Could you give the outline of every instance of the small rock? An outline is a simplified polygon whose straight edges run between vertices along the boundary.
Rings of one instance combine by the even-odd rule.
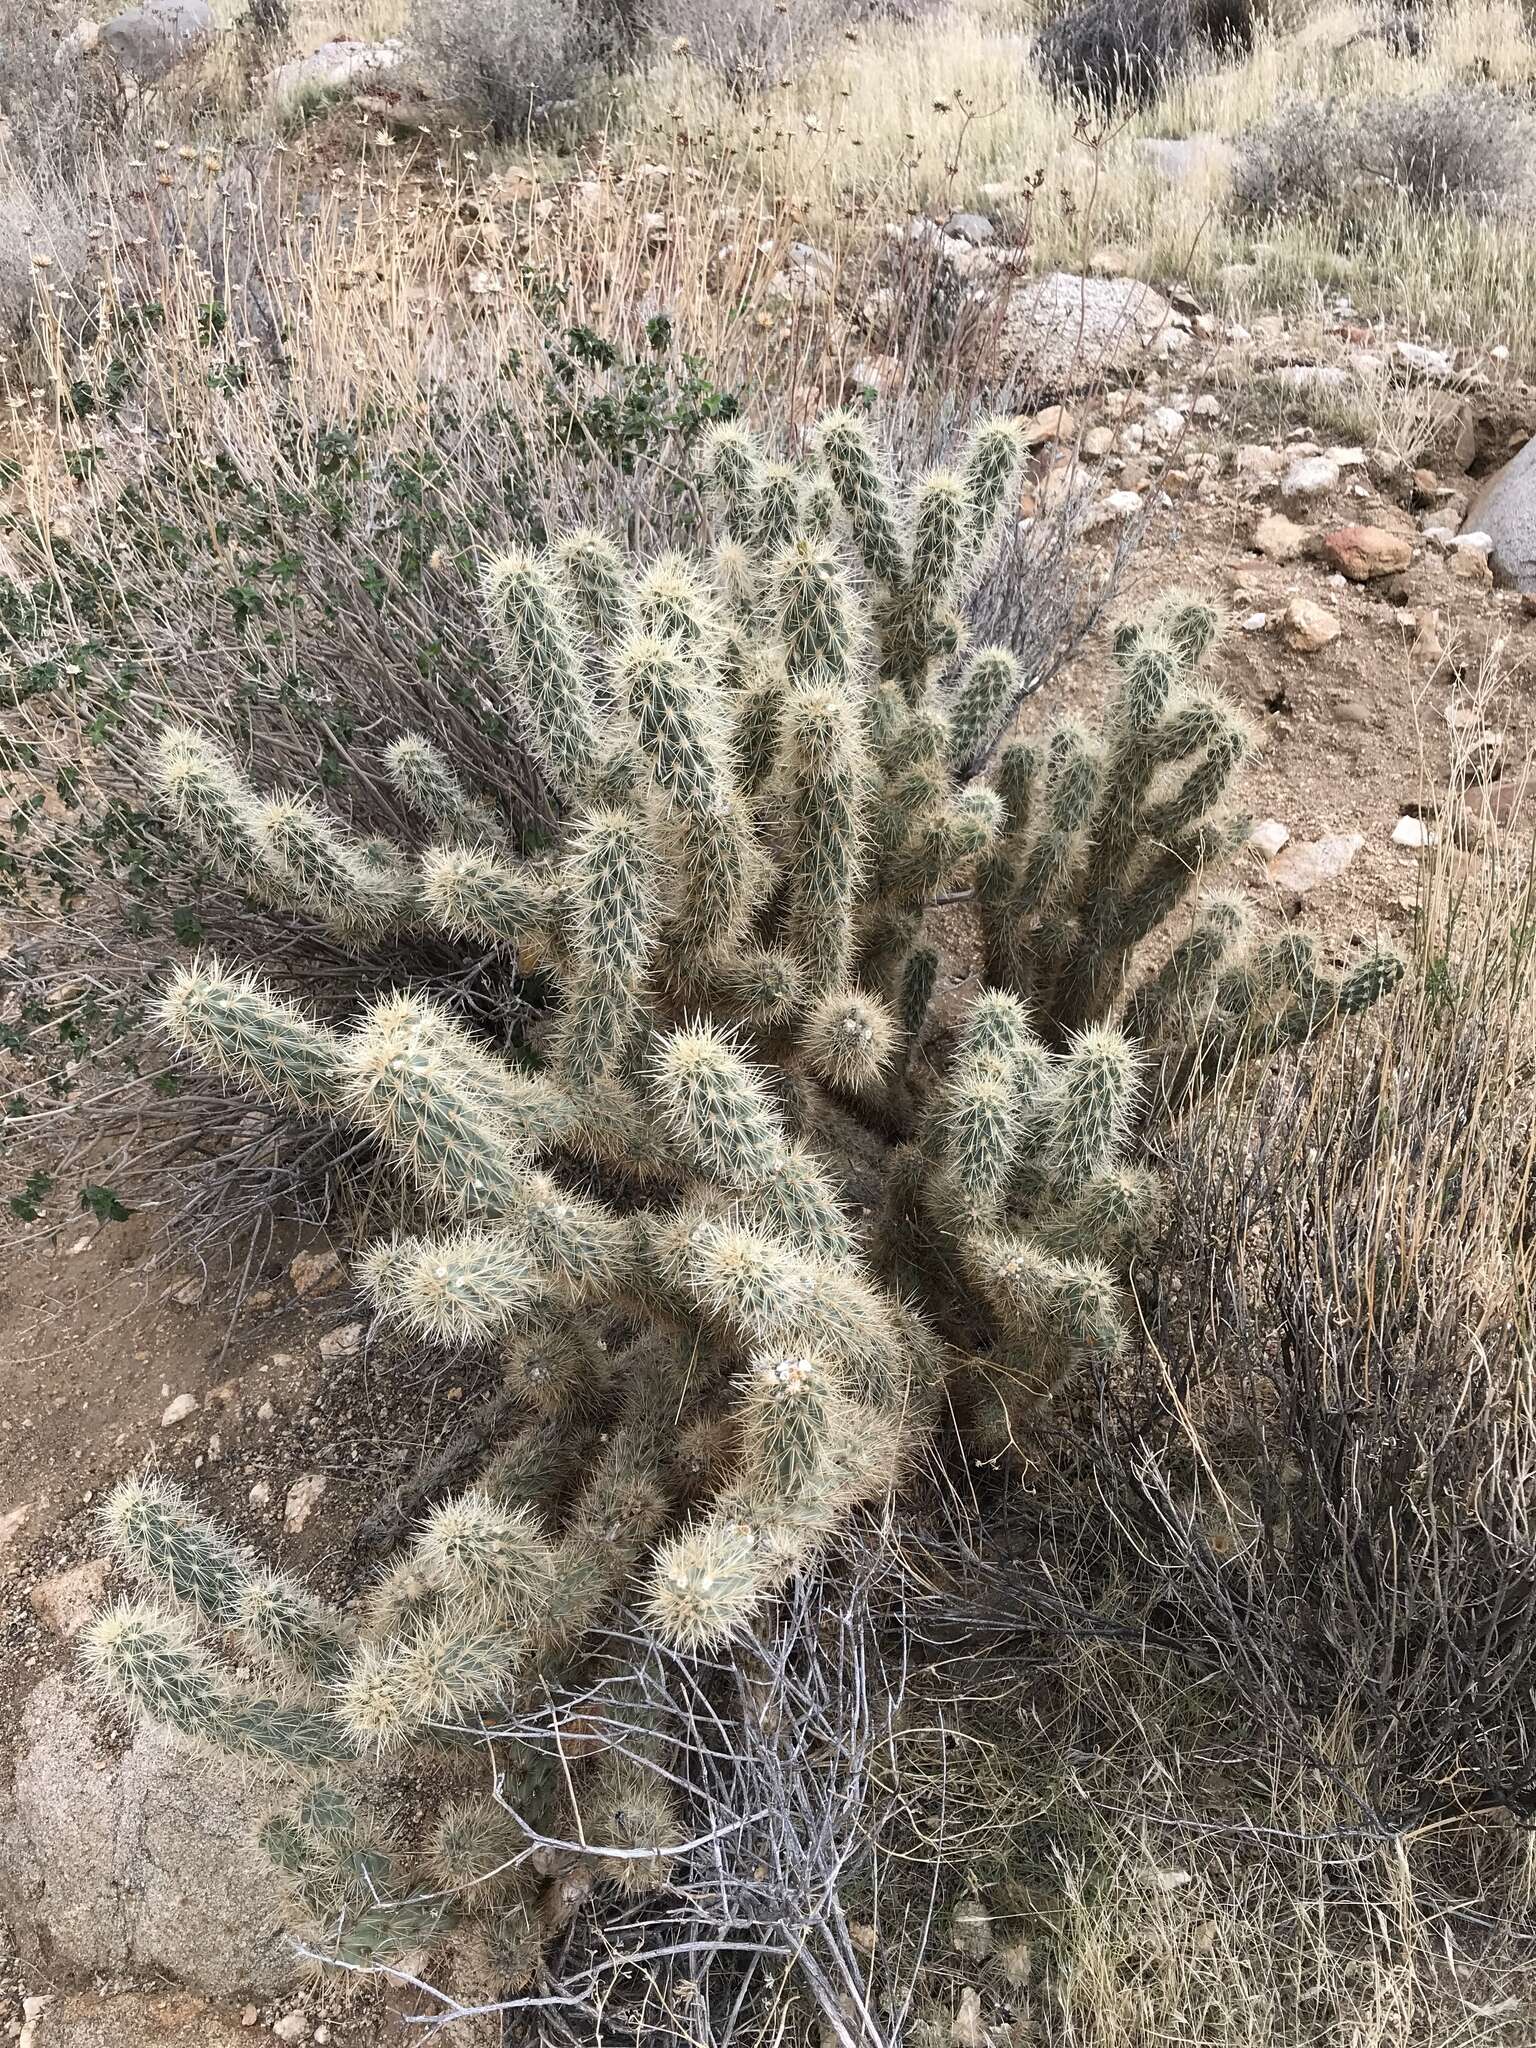
[[[1092,459],[1102,459],[1112,451],[1115,437],[1113,429],[1100,423],[1086,430],[1080,444],[1082,455]]]
[[[205,1297],[206,1282],[203,1276],[193,1276],[181,1282],[172,1290],[171,1299],[174,1304],[181,1307],[190,1308],[200,1305]]]
[[[28,1597],[33,1610],[55,1634],[67,1640],[77,1635],[88,1623],[104,1598],[110,1566],[108,1559],[96,1559],[81,1564],[45,1579],[32,1588]]]
[[[272,2033],[278,2039],[288,2043],[306,2042],[310,2037],[312,2030],[310,2021],[302,2011],[295,2010],[282,2016],[273,2024]]]
[[[304,1251],[296,1255],[289,1266],[289,1277],[296,1296],[300,1298],[329,1293],[341,1284],[345,1276],[340,1258],[334,1250],[327,1249],[322,1251]]]
[[[259,1479],[252,1484],[247,1498],[252,1505],[265,1506],[269,1504],[272,1496],[271,1484],[266,1479]]]
[[[318,1348],[322,1361],[335,1362],[355,1356],[362,1348],[364,1329],[362,1322],[353,1322],[335,1328],[321,1337]]]
[[[1401,364],[1429,378],[1444,378],[1453,374],[1453,361],[1448,353],[1404,340],[1398,340],[1394,351],[1396,360]]]
[[[20,1504],[0,1517],[0,1558],[2,1558],[18,1537],[31,1515],[31,1504]]]
[[[1340,466],[1326,455],[1314,455],[1296,459],[1287,469],[1282,486],[1282,495],[1288,498],[1307,498],[1323,496],[1337,487],[1340,479]]]
[[[985,216],[971,212],[961,212],[950,215],[944,224],[946,232],[974,246],[980,246],[993,241],[996,232],[993,222]]]
[[[1345,576],[1356,582],[1366,582],[1401,572],[1409,566],[1412,558],[1412,544],[1406,537],[1375,526],[1355,524],[1339,528],[1324,537],[1322,547],[1324,555]]]
[[[1022,432],[1025,448],[1034,449],[1051,442],[1066,442],[1075,435],[1076,424],[1070,411],[1059,403],[1044,408],[1024,424]]]
[[[289,1533],[296,1534],[302,1531],[328,1486],[328,1479],[324,1474],[301,1474],[289,1488],[284,1505],[284,1526]]]
[[[1149,415],[1146,422],[1146,435],[1155,445],[1166,448],[1172,446],[1183,435],[1186,425],[1185,415],[1174,406],[1157,406]]]
[[[1451,575],[1458,580],[1466,581],[1476,586],[1488,587],[1492,585],[1493,577],[1487,554],[1477,550],[1458,548],[1451,553],[1448,564]]]
[[[1142,501],[1135,491],[1117,490],[1107,494],[1100,504],[1098,510],[1112,520],[1121,521],[1129,518],[1139,511]]]
[[[1426,848],[1436,843],[1436,836],[1423,818],[1406,814],[1399,817],[1392,831],[1391,837],[1394,844],[1404,847],[1418,849]]]
[[[1341,626],[1335,614],[1311,600],[1298,596],[1291,599],[1280,616],[1281,630],[1287,645],[1296,651],[1308,653],[1317,652],[1340,636]]]
[[[1240,629],[1251,633],[1262,632],[1268,626],[1268,615],[1263,612],[1255,612],[1244,617],[1240,623]]]
[[[1270,447],[1257,444],[1248,444],[1237,451],[1235,463],[1237,475],[1251,485],[1258,486],[1277,481],[1287,467],[1287,459],[1283,452]]]
[[[1215,418],[1220,416],[1221,408],[1219,400],[1212,393],[1203,393],[1195,399],[1192,408],[1193,415],[1203,418]]]
[[[195,1396],[189,1392],[183,1392],[174,1398],[164,1410],[161,1419],[162,1428],[176,1427],[198,1411],[199,1404]]]
[[[1281,513],[1271,512],[1258,521],[1252,533],[1251,546],[1270,561],[1288,563],[1299,559],[1305,551],[1312,537],[1310,530],[1294,522]]]
[[[1266,860],[1272,860],[1291,839],[1289,828],[1279,821],[1271,818],[1262,821],[1254,827],[1250,835],[1249,842]]]
[[[1289,902],[1298,903],[1318,888],[1340,877],[1352,863],[1364,843],[1362,834],[1329,835],[1311,842],[1290,842],[1270,865],[1269,874]]]

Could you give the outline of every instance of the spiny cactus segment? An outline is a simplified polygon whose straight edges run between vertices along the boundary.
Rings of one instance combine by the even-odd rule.
[[[739,424],[715,433],[704,474],[725,535],[712,561],[670,556],[635,574],[605,535],[588,531],[490,565],[484,591],[510,719],[540,763],[564,815],[552,854],[520,859],[493,797],[469,787],[430,741],[407,734],[389,749],[391,783],[433,837],[417,854],[354,839],[299,796],[260,797],[217,746],[182,729],[164,735],[153,773],[172,823],[253,898],[361,944],[413,933],[542,969],[552,996],[515,1064],[429,991],[384,995],[352,1019],[316,1021],[251,975],[205,960],[176,975],[161,1012],[177,1044],[242,1088],[370,1139],[409,1192],[402,1231],[363,1254],[357,1275],[386,1325],[499,1355],[509,1420],[469,1492],[437,1509],[351,1619],[254,1561],[161,1485],[120,1488],[106,1512],[111,1550],[153,1600],[99,1618],[88,1656],[117,1698],[197,1739],[326,1775],[267,1844],[303,1906],[349,1959],[394,1957],[475,1911],[522,1968],[539,1931],[513,1828],[484,1803],[448,1812],[414,1873],[381,1855],[336,1773],[426,1743],[457,1757],[627,1601],[676,1647],[711,1650],[745,1629],[859,1503],[882,1497],[941,1419],[958,1423],[978,1461],[1008,1460],[1070,1374],[1128,1341],[1127,1272],[1157,1226],[1158,1183],[1136,1155],[1148,1107],[1360,1012],[1401,978],[1392,955],[1329,974],[1304,940],[1254,941],[1237,900],[1200,891],[1244,827],[1221,809],[1251,737],[1198,671],[1219,624],[1209,606],[1173,597],[1115,641],[1119,676],[1101,729],[1064,719],[1039,737],[1001,740],[1031,680],[1005,648],[967,649],[963,606],[1003,520],[1021,444],[1013,422],[983,421],[947,467],[898,492],[862,418],[827,419],[806,465],[772,464]],[[590,1842],[617,1852],[600,1881],[657,1881],[675,1825],[666,1803],[612,1759],[592,1772]],[[292,1703],[225,1673],[199,1628],[291,1688]],[[980,969],[947,974],[958,934]]]

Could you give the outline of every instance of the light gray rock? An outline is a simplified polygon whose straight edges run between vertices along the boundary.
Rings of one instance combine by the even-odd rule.
[[[1055,271],[1019,287],[1009,302],[1000,338],[1004,355],[1056,386],[1095,379],[1110,371],[1130,371],[1169,327],[1173,309],[1161,295],[1138,279],[1090,277]]]
[[[38,1684],[23,1708],[14,1783],[0,1790],[0,1904],[33,1977],[57,1984],[87,1984],[98,1979],[157,1978],[217,1996],[268,1995],[297,1981],[298,1967],[282,1933],[278,1888],[255,1834],[280,1797],[238,1760],[195,1751],[159,1730],[141,1727],[122,1756],[111,1753],[83,1685],[69,1674],[53,1674]]]
[[[1339,485],[1341,471],[1338,463],[1325,455],[1298,457],[1287,469],[1282,485],[1282,495],[1287,498],[1301,499],[1325,495]]]
[[[1489,536],[1491,543],[1490,563],[1497,583],[1526,592],[1536,592],[1536,439],[1532,439],[1514,458],[1482,485],[1468,510],[1465,525],[1470,530]]]
[[[144,5],[115,16],[100,26],[100,46],[110,54],[118,69],[143,86],[157,83],[182,63],[204,51],[214,36],[215,24],[209,0],[147,0]]]
[[[986,216],[972,212],[958,212],[949,216],[944,225],[945,232],[974,246],[980,246],[991,242],[995,236],[995,225]]]
[[[403,47],[397,39],[373,42],[339,36],[324,43],[306,55],[289,60],[274,69],[267,78],[267,95],[274,104],[285,105],[311,94],[338,92],[355,83],[367,84],[385,72],[396,69],[402,61]]]

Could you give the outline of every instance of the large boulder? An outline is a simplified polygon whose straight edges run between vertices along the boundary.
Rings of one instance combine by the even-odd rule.
[[[39,1985],[84,1985],[98,1979],[156,1978],[222,1997],[269,1995],[295,1981],[299,1966],[282,1933],[278,1881],[255,1839],[260,1823],[281,1799],[239,1760],[193,1750],[157,1729],[141,1728],[121,1756],[108,1748],[87,1694],[74,1677],[55,1673],[37,1685],[22,1710],[14,1783],[0,1794],[0,1901],[32,1980]]]
[[[1515,457],[1483,484],[1470,506],[1464,524],[1466,531],[1488,533],[1493,543],[1490,560],[1496,581],[1524,592],[1536,592],[1536,438],[1531,439]]]
[[[213,39],[216,26],[209,0],[146,0],[144,5],[121,13],[101,25],[98,45],[108,51],[119,70],[142,86],[159,82],[180,64],[201,53]]]
[[[1013,293],[1006,311],[1001,341],[1005,354],[1016,368],[1033,371],[1043,382],[1059,387],[1128,371],[1170,329],[1174,309],[1155,290],[1136,278],[1088,277],[1056,271],[1026,283]]]

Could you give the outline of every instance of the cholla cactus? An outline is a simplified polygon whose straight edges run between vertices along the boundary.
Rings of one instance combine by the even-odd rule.
[[[948,469],[897,495],[860,419],[834,416],[806,468],[768,463],[737,425],[715,436],[707,475],[727,536],[711,565],[670,556],[633,577],[610,542],[591,532],[490,566],[485,596],[512,717],[565,809],[555,854],[520,861],[491,802],[421,738],[394,743],[393,782],[439,837],[419,855],[354,841],[296,796],[262,801],[217,750],[185,731],[166,736],[155,772],[174,822],[253,895],[373,945],[392,926],[540,962],[556,994],[515,1066],[428,993],[388,994],[352,1020],[311,1020],[252,977],[204,962],[178,976],[163,1002],[168,1030],[237,1085],[371,1136],[411,1190],[412,1232],[368,1249],[357,1270],[382,1319],[434,1340],[498,1350],[516,1418],[469,1493],[437,1511],[351,1624],[252,1562],[159,1488],[120,1492],[110,1513],[114,1551],[142,1582],[310,1689],[292,1708],[241,1693],[180,1621],[123,1609],[97,1625],[91,1657],[122,1698],[201,1739],[311,1765],[464,1739],[511,1712],[522,1688],[627,1600],[679,1646],[719,1646],[833,1537],[850,1510],[887,1493],[940,1417],[958,1419],[979,1459],[1007,1458],[1074,1370],[1127,1342],[1126,1270],[1157,1224],[1157,1184],[1136,1157],[1138,1123],[1159,1091],[1195,1089],[1226,1064],[1299,1041],[1388,991],[1403,969],[1384,955],[1334,979],[1296,937],[1253,946],[1234,900],[1214,895],[1146,972],[1137,957],[1243,833],[1218,807],[1251,743],[1243,723],[1197,676],[1216,616],[1175,598],[1116,642],[1122,676],[1101,733],[1069,720],[983,764],[1030,682],[1005,649],[966,650],[962,607],[1006,506],[1020,439],[1010,422],[983,422]],[[437,1838],[422,1885],[386,1872],[343,1800],[271,1837],[301,1897],[346,1921],[350,1955],[425,1939],[462,1907],[445,1870],[502,1912],[510,1952],[528,1945],[523,1892],[500,1884],[501,1836],[458,1819]],[[622,1849],[626,1883],[664,1872],[663,1809],[606,1773],[590,1840]],[[938,897],[971,907],[984,951],[981,989],[946,1001]]]

